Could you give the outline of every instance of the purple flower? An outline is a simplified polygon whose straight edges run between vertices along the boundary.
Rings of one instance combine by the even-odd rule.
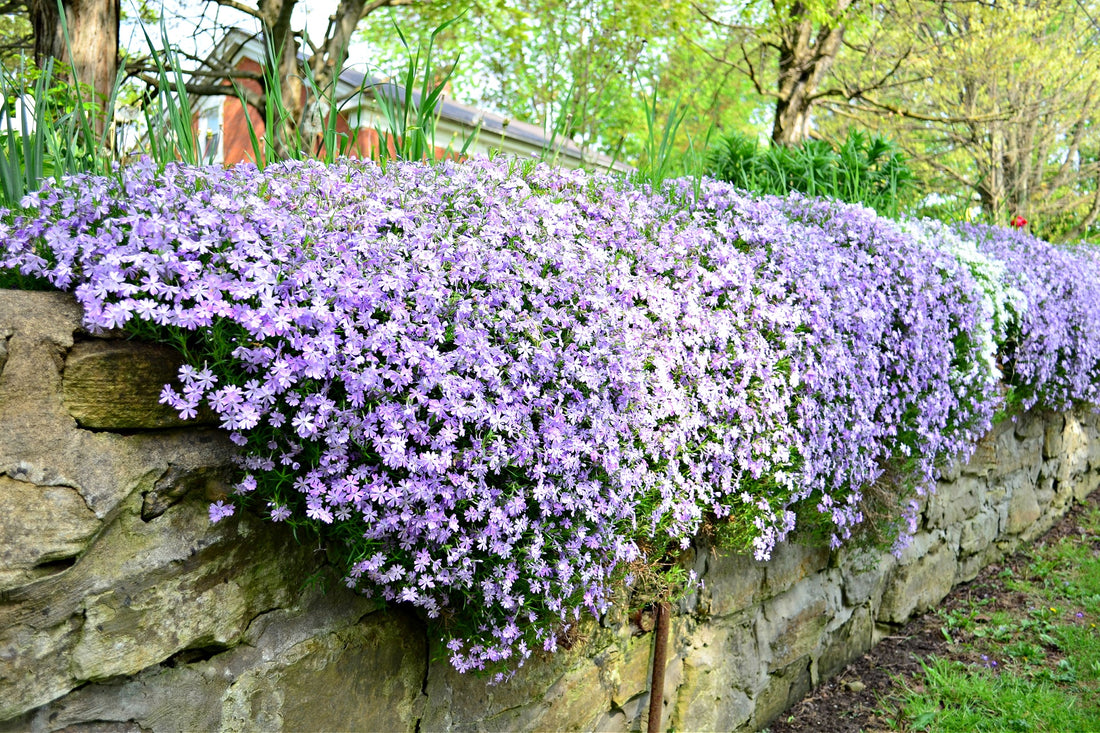
[[[865,518],[866,490],[888,471],[909,476],[891,500],[900,525],[899,550],[920,522],[918,495],[932,490],[943,462],[968,455],[999,405],[997,369],[1026,404],[1096,400],[1100,374],[1097,256],[1092,250],[1058,251],[1022,232],[960,228],[949,247],[942,227],[883,220],[867,209],[800,197],[755,199],[722,183],[681,181],[658,193],[617,179],[508,160],[440,164],[300,163],[226,169],[171,166],[159,176],[147,160],[127,168],[121,180],[77,176],[29,196],[23,212],[7,212],[0,266],[41,276],[76,294],[92,331],[124,326],[186,346],[192,360],[160,399],[187,417],[208,406],[243,450],[237,502],[265,501],[272,521],[311,521],[340,539],[348,586],[465,622],[447,627],[447,647],[457,670],[521,664],[533,648],[552,649],[581,612],[604,613],[620,580],[647,558],[643,549],[688,547],[705,522],[729,522],[758,558],[765,559],[806,518],[815,519],[839,547]],[[220,500],[209,508],[212,522],[232,514],[234,507]],[[978,241],[981,257],[964,255],[959,240]]]
[[[234,515],[235,511],[235,507],[231,504],[226,504],[223,500],[219,500],[209,505],[209,516],[211,523],[216,523],[223,519]]]

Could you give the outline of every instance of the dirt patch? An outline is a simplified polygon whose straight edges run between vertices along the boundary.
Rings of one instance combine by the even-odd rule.
[[[897,729],[890,723],[897,713],[887,700],[896,687],[899,679],[906,685],[916,687],[921,670],[920,660],[932,655],[972,663],[976,663],[960,645],[949,643],[944,631],[944,621],[935,614],[927,614],[913,620],[835,676],[787,711],[767,728],[770,733],[875,733]],[[1027,603],[1025,594],[1006,588],[1003,577],[1007,569],[1017,576],[1025,574],[1030,558],[1026,553],[1018,553],[984,569],[974,581],[956,587],[940,606],[946,610],[966,607],[974,601],[984,601],[989,612],[1023,608]],[[1063,537],[1078,535],[1078,518],[1086,508],[1100,506],[1100,492],[1096,492],[1085,504],[1076,506],[1037,543],[1054,543]]]

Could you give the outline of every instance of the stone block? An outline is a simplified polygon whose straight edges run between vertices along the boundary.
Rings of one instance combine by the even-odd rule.
[[[841,585],[844,604],[850,607],[859,607],[881,595],[884,581],[890,569],[897,561],[889,554],[856,550],[849,550],[842,548],[837,557],[841,575]]]
[[[653,637],[652,633],[631,632],[630,627],[625,627],[613,632],[600,630],[600,650],[591,653],[589,661],[593,664],[601,693],[607,695],[609,711],[624,710],[629,707],[630,701],[641,695],[647,694],[648,688]],[[531,672],[520,672],[518,684],[525,685]],[[531,664],[538,665],[543,660],[536,658]],[[576,671],[572,666],[567,674]],[[573,661],[580,664],[579,657]],[[572,649],[566,653],[573,654]],[[673,641],[670,637],[670,647]]]
[[[781,715],[784,711],[807,695],[812,690],[812,679],[810,669],[810,662],[808,658],[803,658],[793,662],[785,668],[770,675],[766,686],[757,696],[754,716],[750,726],[752,730],[761,730]]]
[[[147,522],[157,518],[189,494],[202,497],[211,501],[228,495],[232,489],[232,468],[224,463],[214,462],[204,466],[186,466],[174,464],[169,465],[165,473],[155,480],[152,487],[143,497],[141,512],[142,519]]]
[[[993,543],[997,536],[998,526],[998,517],[992,511],[984,510],[978,515],[962,524],[959,545],[959,556],[968,557],[982,552]]]
[[[1003,431],[997,437],[995,444],[995,458],[993,467],[989,475],[993,477],[1002,477],[1021,470],[1030,470],[1042,462],[1042,440],[1038,438],[1022,440],[1018,440],[1014,432],[1010,431]]]
[[[955,584],[965,583],[974,580],[989,562],[985,552],[969,556],[960,559],[956,569]]]
[[[628,629],[599,629],[594,622],[582,621],[576,644],[551,655],[537,654],[505,684],[490,686],[484,677],[459,674],[444,661],[430,664],[424,689],[431,703],[425,707],[420,730],[589,730],[615,709],[611,697],[629,700],[648,689],[648,671],[653,638],[651,633],[634,637]]]
[[[748,555],[730,555],[719,552],[708,555],[703,587],[700,593],[699,609],[715,617],[724,617],[738,612],[751,606],[763,596],[764,570],[765,564],[758,562]]]
[[[1054,480],[1049,476],[1040,476],[1034,481],[1036,501],[1042,511],[1050,511],[1055,509],[1056,495],[1054,489]]]
[[[368,614],[369,602],[338,590],[304,605],[294,605],[264,614],[250,630],[248,643],[224,650],[214,647],[186,652],[134,676],[85,685],[56,702],[49,703],[11,722],[14,730],[48,730],[75,729],[91,720],[105,726],[131,724],[146,732],[206,730],[414,730],[423,710],[421,688],[427,664],[426,637],[418,621],[399,611]]]
[[[939,481],[934,495],[929,496],[929,504],[926,512],[927,526],[931,529],[942,529],[977,515],[985,482],[973,476],[960,476],[958,480],[950,483]]]
[[[826,568],[830,559],[830,549],[826,546],[817,546],[794,543],[784,543],[776,547],[770,559],[765,565],[765,597],[775,596],[789,589],[805,578]]]
[[[1049,416],[1045,423],[1043,453],[1043,457],[1047,459],[1055,458],[1061,454],[1062,450],[1062,436],[1066,426],[1065,416],[1061,414],[1056,413]]]
[[[1088,460],[1090,468],[1095,471],[1100,470],[1100,431],[1096,424],[1096,416],[1088,412],[1089,423],[1087,424],[1088,454]]]
[[[317,566],[308,548],[296,544],[283,529],[264,525],[246,516],[210,526],[204,500],[185,501],[151,523],[140,520],[140,494],[131,495],[73,569],[18,590],[8,603],[0,604],[0,657],[13,649],[9,675],[0,675],[0,708],[9,703],[18,707],[8,715],[32,709],[86,682],[139,673],[191,648],[227,648],[238,643],[255,616],[288,602],[298,592],[305,577]],[[30,637],[44,647],[38,654],[22,654]]]
[[[85,502],[78,490],[70,486],[41,486],[0,475],[0,590],[17,587],[37,578],[66,570],[75,562],[101,527],[101,523]]]
[[[752,701],[746,691],[757,688],[767,672],[760,668],[754,626],[743,619],[736,623],[706,624],[698,628],[691,636],[691,644],[683,655],[681,684],[675,693],[675,702],[669,722],[672,728],[679,730],[738,730],[748,722],[753,712]]]
[[[257,729],[297,731],[317,730],[416,731],[423,705],[422,687],[428,666],[427,640],[423,627],[405,613],[374,613],[356,624],[328,634],[318,633],[234,679],[223,701],[223,729],[238,730]]]
[[[48,701],[62,697],[75,686],[66,668],[64,655],[58,653],[71,648],[80,637],[84,620],[78,616],[68,616],[59,620],[51,619],[47,609],[40,608],[24,614],[0,614],[0,691],[0,722],[12,719]],[[17,726],[12,730],[24,730],[23,726]]]
[[[801,657],[807,657],[819,646],[821,633],[831,621],[827,612],[829,605],[824,585],[818,577],[799,583],[786,592],[766,601],[763,606],[764,622],[757,628],[761,647],[768,649],[769,669],[773,671],[785,667]]]
[[[870,610],[866,605],[855,609],[846,623],[826,635],[823,641],[823,648],[819,656],[815,659],[811,669],[813,680],[815,686],[832,677],[848,664],[869,650],[872,644],[874,622]]]
[[[1072,488],[1074,497],[1077,502],[1082,503],[1087,499],[1089,495],[1097,486],[1097,482],[1095,474],[1078,474],[1072,482]]]
[[[893,624],[903,623],[915,613],[925,611],[937,604],[950,592],[956,572],[956,557],[954,551],[941,538],[934,543],[921,549],[926,550],[911,561],[895,567],[887,580],[877,620]]]
[[[944,464],[939,467],[939,480],[950,483],[956,481],[961,474],[962,468],[965,462],[959,457],[955,457],[946,460]]]
[[[989,475],[993,470],[996,464],[997,457],[995,443],[995,427],[993,432],[981,439],[976,446],[969,460],[964,464],[960,466],[960,473],[967,476],[984,477]]]
[[[182,650],[195,646],[236,645],[257,613],[288,603],[307,572],[306,548],[294,547],[288,554],[283,547],[286,537],[270,528],[251,527],[255,519],[227,520],[211,528],[203,500],[181,503],[154,524],[132,517],[120,531],[106,532],[97,546],[97,566],[103,573],[113,573],[103,592],[85,595],[79,606],[86,623],[71,656],[70,669],[77,680],[96,680],[135,673],[160,662]],[[185,562],[157,568],[156,560],[138,558],[162,530],[181,540],[206,533],[212,534],[210,545],[190,555]]]
[[[0,375],[2,375],[4,367],[6,364],[8,356],[8,340],[14,333],[13,329],[9,326],[0,323]]]
[[[1020,534],[1024,532],[1036,522],[1042,514],[1039,506],[1034,488],[1027,483],[1021,482],[1014,489],[1009,500],[1007,521],[1004,531],[1009,534]]]
[[[1044,415],[1030,412],[1018,416],[1014,426],[1014,434],[1018,439],[1023,440],[1038,438],[1043,438],[1046,429],[1047,421]]]
[[[1066,413],[1065,427],[1062,433],[1061,463],[1058,476],[1059,482],[1077,484],[1076,479],[1087,472],[1089,460],[1089,448],[1086,434],[1079,419],[1072,413]]]
[[[177,384],[177,374],[183,358],[176,351],[166,346],[111,340],[95,340],[76,343],[66,358],[63,379],[63,400],[67,409],[80,426],[93,429],[114,430],[159,429],[217,422],[216,416],[206,409],[194,420],[182,420],[177,411],[159,402],[161,391],[165,384]]]

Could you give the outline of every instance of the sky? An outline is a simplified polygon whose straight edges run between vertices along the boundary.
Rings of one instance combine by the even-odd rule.
[[[170,43],[183,53],[202,57],[208,54],[218,40],[216,29],[237,26],[247,30],[258,30],[257,22],[246,14],[201,0],[164,0],[157,8],[157,12],[163,18]],[[329,18],[337,8],[339,0],[298,0],[295,7],[291,28],[305,30],[309,37],[318,40],[324,37]],[[123,22],[120,37],[121,45],[136,54],[143,53],[148,44],[138,23],[131,20]],[[364,65],[370,53],[366,45],[353,39],[349,54],[349,65]],[[131,18],[139,17],[134,0],[124,0],[124,13]],[[156,45],[160,46],[160,28],[153,26],[146,29]]]

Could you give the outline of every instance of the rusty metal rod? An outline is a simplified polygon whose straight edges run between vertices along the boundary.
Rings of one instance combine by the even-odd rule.
[[[647,730],[648,733],[659,733],[662,717],[662,713],[669,627],[670,605],[667,601],[657,604],[654,631],[655,635]]]

